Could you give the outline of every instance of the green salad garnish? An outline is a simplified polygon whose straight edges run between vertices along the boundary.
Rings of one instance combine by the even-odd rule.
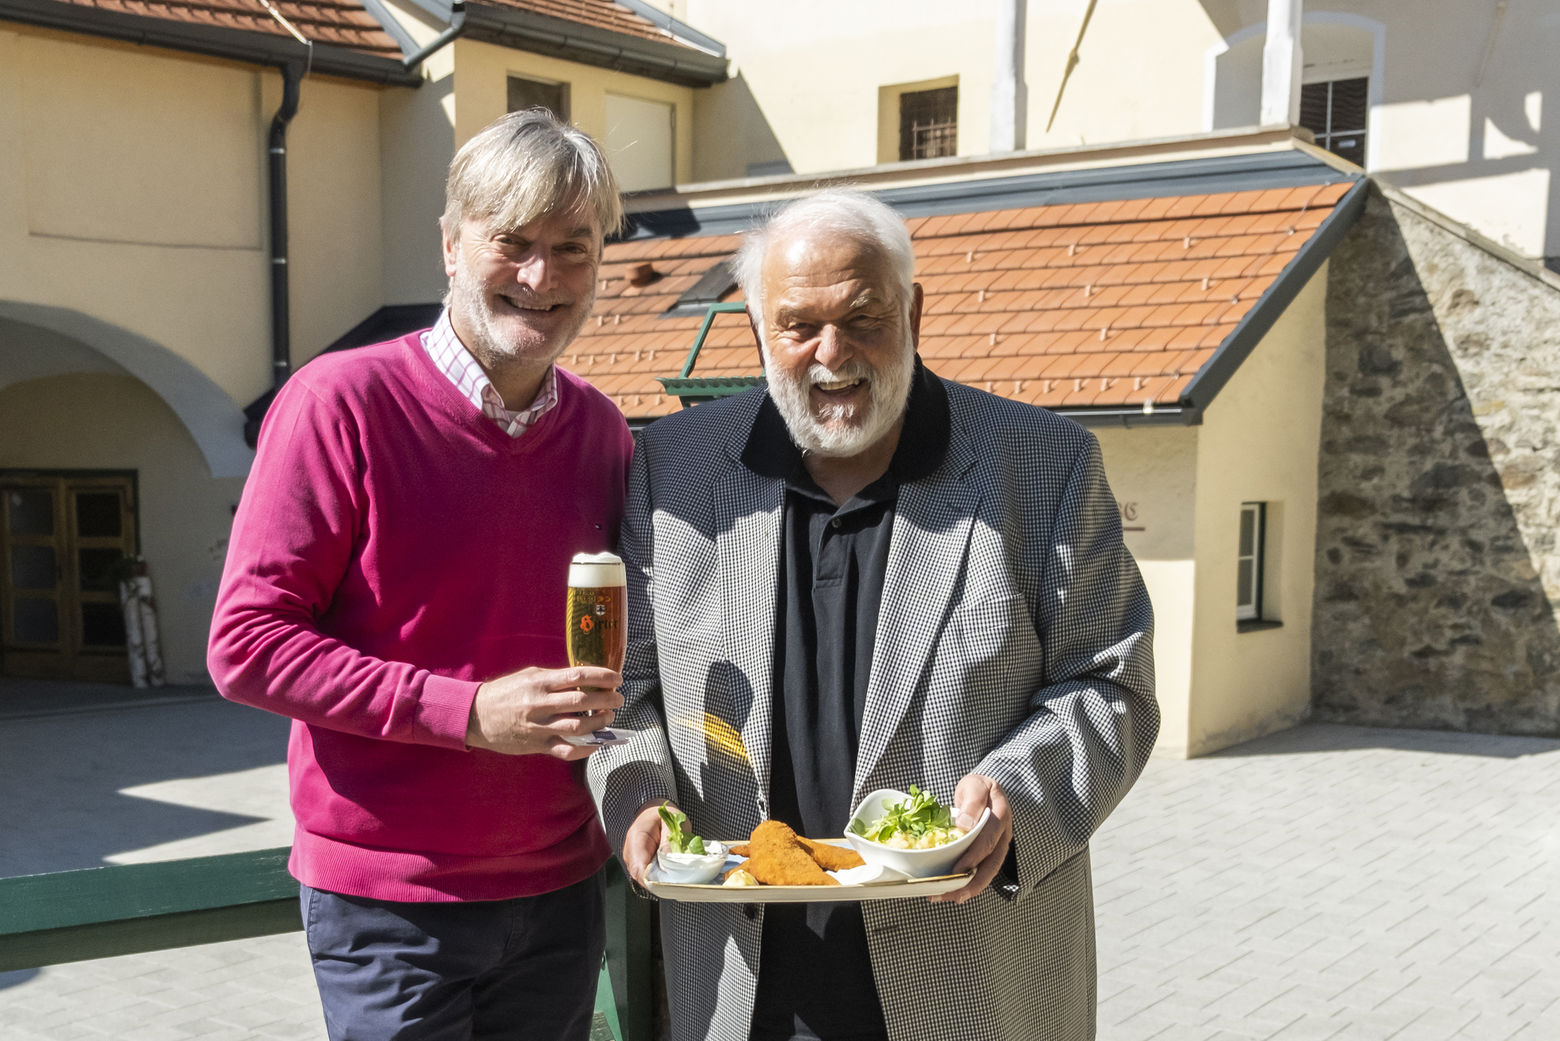
[[[669,803],[664,803],[657,812],[669,830],[668,845],[671,852],[684,854],[705,855],[706,851],[702,837],[683,831],[688,818],[685,814],[671,809]]]
[[[872,841],[886,844],[898,834],[913,840],[935,833],[945,833],[953,827],[952,811],[933,796],[911,784],[909,791],[909,799],[887,805],[883,816],[875,821],[853,820],[849,827],[854,833]]]

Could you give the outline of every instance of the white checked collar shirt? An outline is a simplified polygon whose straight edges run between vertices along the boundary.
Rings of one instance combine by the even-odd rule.
[[[422,346],[440,372],[446,376],[461,394],[512,438],[518,438],[543,415],[554,407],[558,401],[555,366],[549,366],[536,396],[531,405],[522,411],[512,411],[506,408],[502,398],[478,362],[457,336],[449,319],[449,311],[442,310],[437,321],[422,337]]]

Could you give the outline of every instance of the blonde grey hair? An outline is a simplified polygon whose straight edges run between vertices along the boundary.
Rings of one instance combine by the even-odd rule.
[[[910,234],[904,221],[894,210],[867,192],[849,188],[828,188],[786,202],[756,229],[748,233],[734,258],[733,269],[755,320],[761,344],[763,339],[762,285],[764,260],[769,246],[777,236],[798,229],[836,233],[880,251],[889,262],[900,306],[907,312],[912,303],[915,259]]]
[[[450,165],[446,185],[446,208],[439,222],[446,235],[455,236],[464,220],[481,221],[494,228],[517,229],[554,212],[594,215],[604,236],[618,231],[624,218],[618,185],[600,148],[584,131],[561,121],[545,108],[531,108],[509,113],[490,124],[460,147]]]

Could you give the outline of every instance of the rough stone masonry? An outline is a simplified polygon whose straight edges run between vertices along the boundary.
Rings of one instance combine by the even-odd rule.
[[[1313,635],[1313,704],[1317,718],[1343,722],[1525,734],[1560,734],[1560,314],[1560,278],[1524,268],[1374,188],[1365,211],[1330,261],[1327,306],[1326,386],[1319,471],[1316,596]]]

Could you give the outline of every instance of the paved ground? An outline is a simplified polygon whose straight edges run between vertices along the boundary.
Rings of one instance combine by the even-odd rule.
[[[1555,1041],[1560,1026],[1560,741],[1307,725],[1199,761],[1156,760],[1095,841],[1102,1041]],[[285,845],[284,721],[221,702],[202,690],[167,691],[148,704],[117,689],[21,687],[0,680],[0,873],[13,874]],[[321,1040],[322,1031],[298,934],[0,975],[0,1036],[9,1041]]]

